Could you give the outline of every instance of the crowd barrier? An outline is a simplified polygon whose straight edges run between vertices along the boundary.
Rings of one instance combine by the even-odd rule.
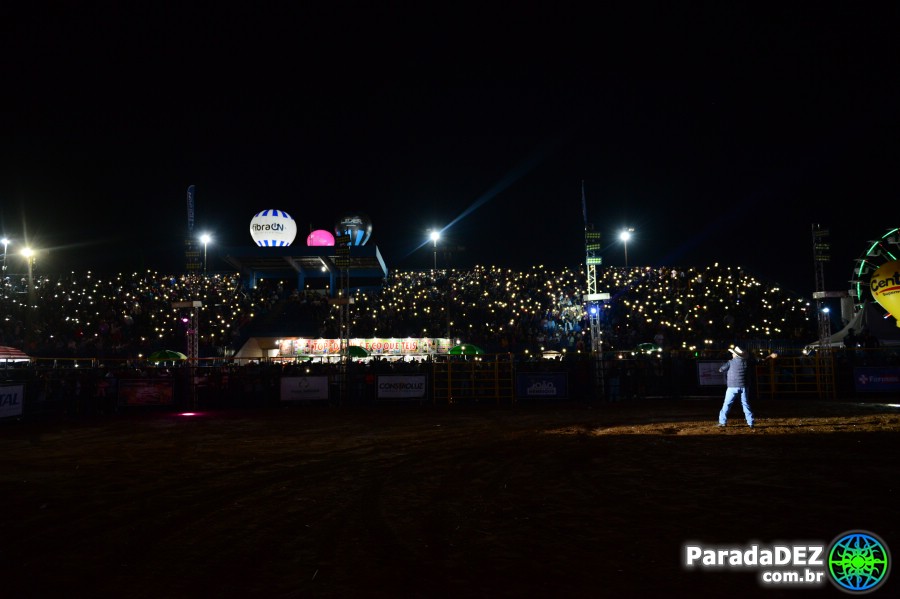
[[[270,408],[307,405],[381,405],[403,403],[443,406],[465,404],[514,405],[519,403],[629,401],[652,398],[720,397],[724,389],[724,377],[717,369],[725,360],[673,353],[642,356],[610,355],[599,361],[588,356],[549,360],[521,360],[509,354],[457,357],[413,362],[395,361],[308,362],[273,360],[222,363],[210,359],[162,366],[92,359],[45,359],[0,367],[0,420],[59,415],[74,416],[108,414],[126,411],[249,408]],[[823,352],[819,355],[787,357],[761,362],[755,369],[755,394],[762,399],[790,399],[810,397],[823,399],[884,400],[900,393],[900,364],[893,353]]]

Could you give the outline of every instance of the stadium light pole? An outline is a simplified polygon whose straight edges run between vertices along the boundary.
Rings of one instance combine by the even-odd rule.
[[[634,229],[630,227],[622,230],[619,235],[619,239],[623,242],[625,264],[626,269],[628,265],[627,246],[628,242],[631,237]]]
[[[36,252],[31,248],[27,246],[21,250],[21,254],[27,262],[28,288],[27,294],[28,296],[28,309],[25,316],[26,322],[26,330],[25,337],[27,342],[31,342],[35,337],[35,328],[33,325],[33,314],[36,301],[33,273],[33,265]]]
[[[434,270],[437,271],[437,243],[441,233],[437,230],[432,230],[430,234],[430,238],[433,242],[434,250]]]
[[[203,244],[204,248],[204,275],[208,274],[207,273],[207,247],[211,239],[211,235],[205,233],[201,235],[200,239]]]
[[[27,264],[28,288],[29,308],[33,307],[34,303],[35,289],[34,291],[33,266],[35,252],[31,247],[24,247],[20,254],[26,259]]]
[[[4,248],[2,269],[4,273],[7,269],[7,252],[10,241],[8,238],[4,237],[3,236],[2,241]]]

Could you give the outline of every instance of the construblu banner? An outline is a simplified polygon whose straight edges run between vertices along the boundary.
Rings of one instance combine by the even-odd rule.
[[[426,375],[412,375],[408,376],[392,375],[380,375],[377,379],[377,398],[381,399],[385,398],[398,399],[421,399],[425,398],[427,385],[426,384]]]
[[[4,386],[0,387],[0,418],[21,416],[23,411],[24,386],[18,385],[16,386]]]

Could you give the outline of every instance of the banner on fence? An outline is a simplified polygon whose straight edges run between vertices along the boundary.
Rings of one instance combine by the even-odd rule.
[[[328,400],[328,376],[304,376],[302,377],[281,377],[280,396],[281,401],[293,401]]]
[[[855,390],[858,392],[896,392],[900,391],[900,369],[896,368],[866,367],[855,367],[854,372]]]
[[[718,370],[727,360],[713,362],[709,361],[697,361],[697,367],[698,381],[700,386],[715,386],[724,387],[726,384],[726,374]]]
[[[0,386],[0,418],[22,416],[23,410],[24,386],[20,385],[14,386]]]
[[[426,379],[425,375],[410,375],[406,376],[396,375],[379,375],[377,381],[377,398],[382,399],[390,398],[393,399],[420,399],[425,398],[426,392]]]
[[[174,405],[174,385],[172,381],[145,379],[120,379],[118,383],[118,396],[120,405],[129,406]]]
[[[562,399],[568,397],[568,375],[564,372],[536,372],[532,373],[518,373],[516,379],[516,390],[518,398],[539,398]]]

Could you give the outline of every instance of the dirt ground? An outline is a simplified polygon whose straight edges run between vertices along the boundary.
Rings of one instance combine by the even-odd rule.
[[[900,408],[882,403],[766,400],[756,402],[757,428],[749,431],[736,404],[725,431],[714,426],[720,400],[694,400],[490,407],[383,406],[364,408],[294,406],[263,412],[209,412],[190,417],[160,412],[117,414],[47,421],[0,422],[0,597],[105,598],[474,597],[845,596],[827,582],[816,590],[761,586],[754,571],[687,569],[681,566],[684,543],[745,546],[751,542],[816,541],[827,544],[842,532],[859,529],[875,532],[899,555],[898,483]],[[876,594],[897,597],[898,572]]]

